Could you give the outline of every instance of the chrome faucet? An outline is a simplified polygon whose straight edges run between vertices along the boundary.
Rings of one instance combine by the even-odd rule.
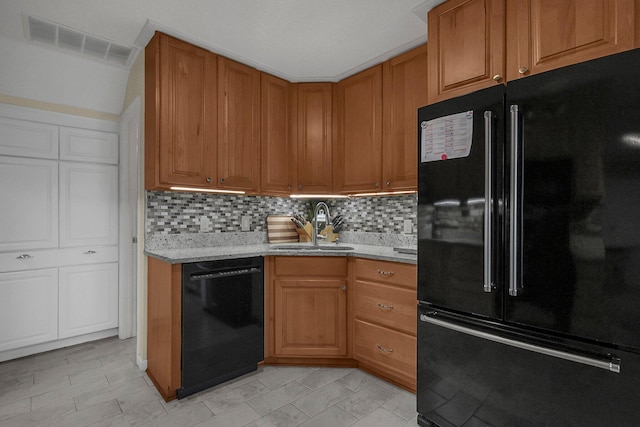
[[[318,219],[319,213],[322,212],[321,209],[324,209],[325,225],[330,225],[330,215],[328,205],[324,202],[318,202],[314,208],[313,227],[313,232],[312,241],[313,245],[318,245],[318,238],[325,239],[327,238],[319,234],[320,230],[317,229]]]

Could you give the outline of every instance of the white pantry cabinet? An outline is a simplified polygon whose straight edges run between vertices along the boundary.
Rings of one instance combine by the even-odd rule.
[[[114,245],[118,243],[118,166],[72,162],[60,162],[60,248],[79,246],[98,245]]]
[[[0,274],[0,326],[0,351],[41,343],[57,339],[58,335],[58,269],[44,269],[39,270]]]
[[[6,251],[36,249],[54,248],[58,246],[58,162],[53,160],[47,160],[0,156],[0,194],[2,201],[2,209],[0,209],[0,252]]]
[[[0,197],[4,204],[0,212],[0,326],[0,361],[113,335],[117,334],[118,320],[118,216],[119,212],[118,185],[118,124],[113,122],[0,104]]]
[[[65,267],[59,268],[59,338],[65,338],[113,328],[118,326],[118,263],[113,263],[105,264]]]

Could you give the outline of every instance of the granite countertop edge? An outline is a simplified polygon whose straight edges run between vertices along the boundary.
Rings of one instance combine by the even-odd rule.
[[[292,244],[261,244],[230,246],[223,246],[199,248],[167,249],[161,249],[145,250],[143,254],[172,264],[219,260],[260,256],[347,256],[412,264],[417,264],[417,255],[395,251],[393,247],[345,243],[340,245],[355,248],[351,250],[299,250],[277,249],[280,245],[292,246]],[[322,245],[334,245],[326,243]]]

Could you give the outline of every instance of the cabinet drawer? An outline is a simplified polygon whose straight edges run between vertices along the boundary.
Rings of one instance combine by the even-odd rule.
[[[288,257],[275,257],[275,275],[280,276],[296,276],[300,275],[309,276],[338,276],[343,277],[347,275],[347,261],[346,257],[305,256],[298,257],[294,256]]]
[[[118,134],[112,133],[78,128],[60,127],[60,160],[82,161],[112,164],[118,164]]]
[[[57,126],[42,123],[6,118],[1,117],[0,120],[0,154],[14,156],[21,156],[35,158],[54,159],[58,159],[59,138]]]
[[[53,268],[62,266],[92,264],[112,262],[118,262],[118,246],[97,246],[44,250],[29,250],[18,252],[0,253],[0,271],[4,272],[32,270],[47,268]]]
[[[368,282],[356,281],[355,286],[355,314],[357,318],[388,327],[400,330],[414,336],[416,335],[417,313],[416,300],[417,296],[415,291],[403,288]]]
[[[384,283],[394,284],[412,289],[417,289],[417,269],[415,265],[392,262],[363,259],[356,259],[356,278],[361,279],[372,280],[377,282]]]
[[[416,338],[408,335],[366,322],[355,320],[355,354],[357,360],[379,367],[384,371],[408,378],[415,382],[416,364]]]

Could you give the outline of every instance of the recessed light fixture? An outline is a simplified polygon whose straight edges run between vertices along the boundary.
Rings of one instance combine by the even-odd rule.
[[[135,47],[130,47],[66,26],[50,21],[23,14],[23,26],[26,39],[31,42],[42,44],[68,52],[78,54],[91,59],[122,67],[129,67],[135,58],[137,50]]]

